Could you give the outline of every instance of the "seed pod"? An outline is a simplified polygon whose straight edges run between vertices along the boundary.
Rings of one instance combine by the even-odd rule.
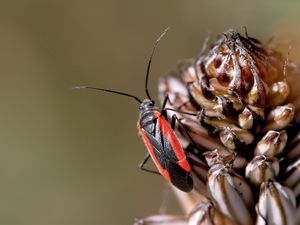
[[[284,178],[283,184],[292,189],[296,197],[298,197],[300,193],[300,159],[297,160],[297,161],[288,167],[287,168],[285,173],[284,176],[285,180]]]
[[[253,113],[247,108],[245,108],[243,112],[240,115],[239,113],[238,121],[241,128],[246,129],[248,130],[252,128],[255,122],[254,123],[255,119]]]
[[[249,105],[247,107],[253,112],[257,114],[258,117],[262,120],[266,119],[265,118],[265,108],[257,107]]]
[[[266,96],[268,92],[268,88],[266,84],[259,78],[258,72],[252,64],[252,72],[254,76],[254,83],[245,100],[249,105],[253,105],[261,107],[264,107],[266,103]]]
[[[275,179],[277,176],[279,172],[279,161],[277,158],[273,157],[269,157],[262,155],[254,157],[248,164],[245,173],[246,177],[250,180],[250,182],[256,186],[260,185],[262,183],[271,179]]]
[[[265,126],[263,129],[263,131],[272,130],[280,130],[286,128],[286,127],[294,118],[295,112],[295,108],[293,104],[289,104],[282,106],[278,106],[274,108],[274,109],[270,111],[267,117]]]
[[[231,225],[234,223],[217,211],[217,210],[213,205],[211,202],[205,201],[201,201],[193,210],[189,215],[188,224],[189,225]]]
[[[200,106],[205,109],[207,115],[219,117],[221,117],[223,116],[222,111],[222,106],[217,104],[215,101],[207,100],[204,96],[202,92],[201,87],[196,83],[190,83],[188,86],[188,88],[189,92],[196,103]]]
[[[243,149],[243,144],[239,138],[237,136],[231,129],[226,128],[222,130],[219,135],[220,137],[220,139],[224,146],[231,150],[242,151]]]
[[[224,87],[219,81],[217,78],[212,78],[209,80],[209,84],[211,88],[211,93],[215,96],[221,96],[225,95],[235,97],[232,94],[232,90],[231,92],[228,88],[224,88]],[[236,101],[236,107],[237,109],[242,107],[243,105],[242,103],[237,100]]]
[[[270,91],[268,95],[268,101],[267,99],[268,107],[272,107],[280,105],[285,102],[290,92],[290,89],[288,84],[284,81],[278,81],[280,82],[273,83],[270,87]]]
[[[225,149],[221,142],[217,140],[212,136],[211,136],[209,132],[197,122],[187,119],[180,120],[185,127],[192,139],[199,147],[200,150],[203,150],[203,152],[206,150],[221,149]],[[185,132],[182,132],[183,135],[188,139],[186,136]]]
[[[201,202],[196,206],[190,214],[189,216],[189,220],[188,225],[216,225],[215,221],[214,223],[215,210],[213,206],[210,203],[206,202],[208,203]]]
[[[266,134],[257,144],[255,149],[254,152],[255,155],[262,155],[271,156],[275,156],[281,153],[286,145],[287,141],[287,134],[285,130],[279,131],[281,132],[271,130],[266,133]]]
[[[239,114],[238,119],[239,126],[244,129],[248,130],[252,130],[255,132],[259,132],[261,127],[260,121],[261,121],[263,117],[257,113],[249,107],[246,107],[243,111],[243,112]]]
[[[254,141],[254,137],[252,133],[246,130],[242,129],[231,123],[227,120],[214,117],[209,117],[205,115],[202,120],[203,122],[204,123],[210,126],[215,128],[215,131],[221,131],[220,133],[220,137],[223,144],[230,149],[235,146],[233,144],[229,142],[233,137],[228,137],[227,139],[226,135],[235,135],[238,141],[242,143],[247,145],[252,143]]]
[[[269,181],[262,184],[260,191],[259,200],[256,208],[257,212],[257,216],[258,216],[256,225],[265,225],[269,224],[280,225],[295,225],[295,220],[296,206],[295,197],[290,189],[281,185],[277,182],[273,181]]]
[[[156,215],[144,218],[135,218],[134,225],[171,225],[169,224],[176,225],[186,225],[188,224],[186,219],[184,218],[186,217],[180,216],[171,215],[159,214],[161,215]]]
[[[222,150],[216,149],[212,151],[208,151],[204,153],[205,159],[209,167],[211,167],[217,164],[228,165],[233,165],[231,166],[235,169],[245,168],[245,167],[247,164],[247,160],[243,157],[239,155],[234,152],[226,150]]]
[[[253,221],[251,209],[254,207],[253,196],[251,189],[242,177],[237,174],[229,167],[218,164],[212,167],[209,172],[208,179],[208,189],[212,199],[218,209],[225,215],[232,219],[236,224],[241,225],[252,225]]]

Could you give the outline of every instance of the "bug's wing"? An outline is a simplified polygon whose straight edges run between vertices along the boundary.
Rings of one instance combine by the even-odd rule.
[[[154,162],[162,175],[168,180],[175,186],[181,190],[187,192],[191,191],[193,187],[193,182],[191,174],[189,171],[187,171],[179,165],[173,150],[172,151],[172,146],[166,138],[162,138],[163,141],[159,141],[159,140],[155,135],[155,137],[149,133],[146,132],[148,138],[150,143],[151,143],[154,154],[154,157],[152,156]]]
[[[193,181],[191,173],[185,170],[176,163],[170,162],[167,166],[167,171],[168,171],[170,175],[170,179],[172,183],[173,184],[178,188],[183,191],[188,192],[192,190],[193,188]]]
[[[160,132],[164,140],[163,145],[165,146],[163,147],[167,152],[168,150],[168,155],[170,156],[169,160],[175,163],[175,162],[187,160],[183,149],[175,133],[172,129],[170,125],[167,120],[166,121],[163,117],[159,117],[157,120],[157,124],[158,123],[160,128]]]

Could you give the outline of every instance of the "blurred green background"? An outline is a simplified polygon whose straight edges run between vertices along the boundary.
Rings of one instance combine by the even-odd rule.
[[[41,225],[91,225],[98,224],[109,225],[132,224],[133,218],[157,213],[162,197],[163,181],[161,177],[141,172],[137,167],[146,150],[141,140],[137,135],[136,124],[138,113],[138,105],[132,100],[117,96],[86,90],[75,91],[70,88],[77,85],[88,85],[112,88],[145,97],[143,87],[147,62],[153,43],[164,28],[170,26],[171,30],[161,42],[154,58],[150,82],[151,93],[155,96],[157,91],[156,83],[158,76],[167,71],[176,70],[178,60],[195,56],[200,50],[204,39],[210,31],[213,36],[230,28],[235,28],[243,32],[242,26],[247,26],[249,35],[265,41],[274,34],[282,49],[287,53],[288,45],[292,46],[290,58],[300,63],[300,58],[299,1],[244,1],[222,0],[218,1],[182,0],[104,0],[98,1],[44,0],[16,1],[0,2],[0,175],[0,224],[11,225],[22,224]],[[171,207],[171,212],[176,213],[179,207]],[[176,205],[174,198],[170,205]]]

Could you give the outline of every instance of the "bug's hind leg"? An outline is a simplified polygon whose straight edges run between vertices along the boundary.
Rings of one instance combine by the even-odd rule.
[[[147,152],[144,158],[140,164],[139,163],[139,168],[144,171],[155,174],[161,175],[159,172],[145,168],[144,167],[148,160],[149,160],[150,156],[149,152]]]

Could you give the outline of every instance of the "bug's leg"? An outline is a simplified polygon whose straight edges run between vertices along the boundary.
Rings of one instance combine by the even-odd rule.
[[[144,171],[151,173],[157,174],[160,175],[160,173],[156,171],[155,171],[145,168],[144,167],[148,160],[149,160],[150,156],[149,152],[147,152],[144,158],[140,164],[139,163],[139,168]]]
[[[166,108],[165,107],[167,102],[170,102],[168,103],[172,104],[168,95],[168,93],[165,97],[165,98],[162,105],[162,109]],[[164,110],[162,110],[162,111],[163,111]]]
[[[162,105],[162,109],[161,112],[162,116],[164,116],[167,120],[167,110],[181,113],[182,114],[190,115],[194,116],[198,116],[199,114],[194,113],[184,112],[180,110],[181,108],[189,103],[189,101],[186,102],[181,105],[176,109],[169,108],[165,108],[165,107],[168,101],[171,105],[173,105],[168,95],[166,95]]]
[[[186,134],[188,138],[192,144],[192,145],[196,147],[197,145],[194,141],[191,136],[187,130],[184,125],[176,115],[173,115],[172,118],[171,123],[171,127],[174,131],[176,125],[176,121],[180,127]]]
[[[187,115],[196,116],[198,117],[202,114],[200,113],[194,113],[186,112],[170,108],[166,108],[162,111],[169,111],[178,112],[178,113]]]

